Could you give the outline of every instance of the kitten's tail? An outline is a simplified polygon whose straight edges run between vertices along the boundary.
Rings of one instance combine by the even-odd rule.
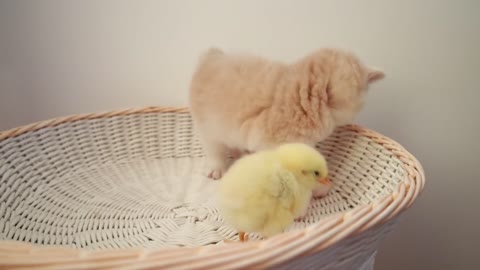
[[[201,55],[199,63],[201,64],[205,63],[205,62],[213,57],[223,55],[224,53],[222,50],[216,47],[211,47],[205,52]]]
[[[210,47],[205,54],[208,55],[215,55],[224,54],[223,50],[220,49],[216,47]]]

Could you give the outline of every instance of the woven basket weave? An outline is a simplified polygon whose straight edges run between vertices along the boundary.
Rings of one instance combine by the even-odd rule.
[[[0,133],[0,269],[265,269],[371,269],[378,244],[395,226],[401,213],[412,204],[424,187],[424,172],[418,161],[397,143],[375,132],[356,126],[343,126],[318,146],[327,159],[334,188],[325,198],[315,200],[309,208],[307,216],[293,224],[285,233],[260,242],[257,235],[250,235],[252,241],[245,243],[223,243],[224,239],[238,240],[237,232],[224,224],[217,210],[212,196],[218,182],[207,179],[204,175],[204,160],[201,146],[192,127],[192,120],[186,108],[148,108],[73,116],[42,122]]]

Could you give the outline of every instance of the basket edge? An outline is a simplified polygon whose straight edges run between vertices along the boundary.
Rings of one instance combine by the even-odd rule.
[[[43,128],[54,127],[61,124],[83,120],[95,119],[112,117],[116,116],[137,114],[144,113],[154,113],[158,112],[165,113],[173,112],[182,113],[189,113],[188,107],[173,107],[151,106],[148,107],[144,107],[134,108],[119,110],[98,112],[81,114],[74,114],[66,116],[58,117],[36,122],[9,129],[4,131],[0,131],[0,140],[2,140],[18,136],[22,134],[39,130]]]

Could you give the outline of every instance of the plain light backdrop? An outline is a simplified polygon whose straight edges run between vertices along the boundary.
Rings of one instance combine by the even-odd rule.
[[[367,63],[382,68],[387,74],[386,78],[372,87],[365,108],[355,122],[380,132],[400,142],[421,161],[426,170],[427,182],[425,191],[395,232],[384,242],[377,258],[376,270],[417,269],[479,269],[480,211],[479,134],[480,66],[480,1],[387,0],[345,1],[299,1],[251,0],[223,1],[219,0],[135,1],[0,1],[0,130],[63,115],[155,105],[182,106],[187,105],[187,90],[191,74],[199,53],[213,44],[227,50],[248,51],[278,60],[292,61],[321,46],[337,46],[354,51]]]

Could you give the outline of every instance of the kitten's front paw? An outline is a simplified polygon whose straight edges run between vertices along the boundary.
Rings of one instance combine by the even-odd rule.
[[[223,171],[219,169],[212,169],[207,175],[207,177],[213,179],[213,180],[217,180],[221,178],[223,174]]]
[[[326,185],[323,184],[318,186],[313,190],[313,196],[314,198],[318,198],[325,197],[332,188],[333,186],[332,184]]]

